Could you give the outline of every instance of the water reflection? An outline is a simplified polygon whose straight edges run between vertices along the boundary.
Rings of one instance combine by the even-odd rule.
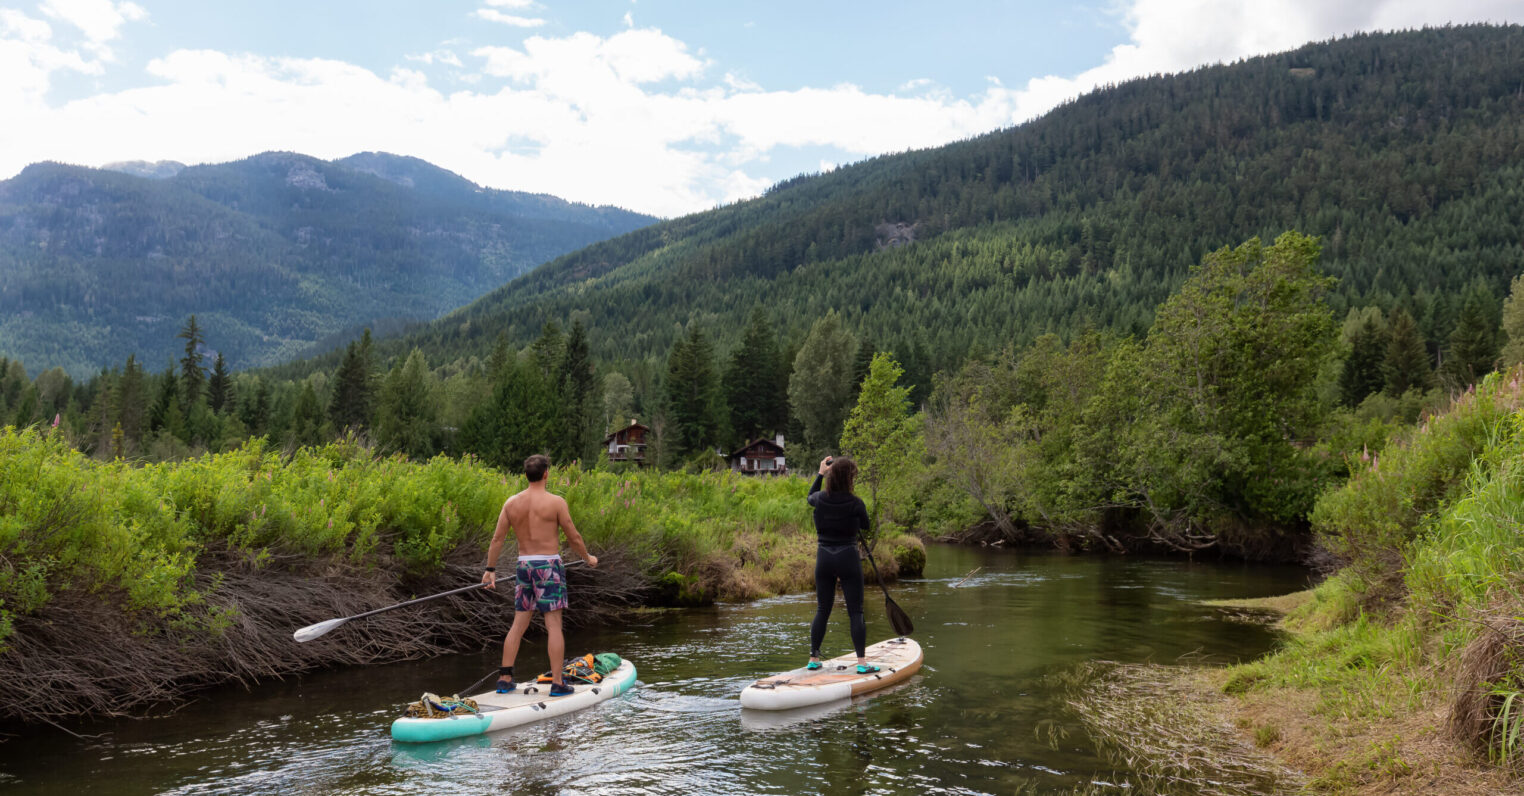
[[[392,744],[386,730],[400,705],[425,690],[447,692],[466,686],[493,666],[492,653],[304,676],[241,690],[214,691],[173,716],[85,728],[98,739],[78,740],[50,731],[0,744],[0,782],[8,793],[52,793],[62,787],[99,794],[394,793],[658,794],[977,793],[1047,792],[1082,786],[1122,792],[1119,773],[1099,757],[1049,676],[1091,659],[1169,662],[1187,654],[1218,663],[1258,655],[1273,641],[1270,629],[1228,620],[1197,600],[1279,594],[1305,585],[1299,570],[1154,560],[1081,558],[937,547],[926,577],[896,586],[895,600],[915,618],[927,663],[913,680],[873,696],[782,714],[741,712],[736,695],[753,678],[798,666],[807,652],[812,596],[799,595],[678,613],[631,627],[573,636],[568,652],[615,650],[637,662],[641,687],[587,711],[488,736],[422,745]],[[870,641],[888,634],[881,601],[869,600]],[[826,637],[828,655],[849,651],[844,624]],[[544,648],[529,645],[524,659],[537,660]]]

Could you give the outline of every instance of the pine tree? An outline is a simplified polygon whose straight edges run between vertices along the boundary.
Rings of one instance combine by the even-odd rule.
[[[308,447],[322,444],[323,440],[322,426],[323,418],[321,406],[310,380],[304,382],[292,409],[291,426],[288,442],[292,447]]]
[[[225,406],[231,406],[233,402],[232,383],[223,354],[218,352],[214,365],[213,371],[208,383],[208,403],[213,412],[220,414]]]
[[[179,389],[182,383],[175,373],[172,365],[160,376],[157,394],[149,413],[149,430],[156,433],[166,432],[178,437],[183,433],[182,423],[184,414],[180,411]]]
[[[864,339],[859,344],[853,367],[852,387],[854,394],[858,391],[869,374],[873,360],[877,352],[871,341]],[[899,368],[897,362],[895,368]]]
[[[1368,315],[1358,328],[1351,341],[1351,351],[1344,364],[1340,379],[1340,394],[1342,402],[1347,406],[1356,407],[1370,394],[1381,391],[1385,384],[1383,365],[1389,343],[1374,318]]]
[[[392,368],[382,387],[377,420],[377,440],[384,451],[400,451],[416,461],[428,459],[437,451],[438,431],[436,422],[437,410],[433,394],[432,376],[424,355],[415,347],[403,365]]]
[[[668,456],[675,461],[686,461],[716,445],[721,440],[721,399],[712,346],[695,323],[690,326],[688,334],[674,345],[669,355],[665,386],[667,433],[663,446]]]
[[[508,338],[505,332],[500,332],[496,339],[487,363],[487,375],[490,384],[498,384],[508,371],[511,364],[511,353]]]
[[[724,389],[731,427],[739,444],[745,444],[760,437],[766,431],[781,431],[784,424],[777,419],[785,413],[778,407],[786,385],[774,336],[764,311],[759,307],[753,310],[739,346],[733,351],[725,372]]]
[[[558,416],[555,396],[534,362],[510,364],[489,402],[477,406],[462,426],[457,441],[463,451],[477,455],[487,465],[518,472],[528,455],[547,452],[557,431]]]
[[[349,344],[339,367],[335,373],[333,389],[328,410],[329,417],[336,430],[364,431],[369,428],[373,409],[371,364],[370,359],[370,333],[367,328],[360,343],[353,342]]]
[[[557,370],[562,361],[566,340],[557,323],[552,320],[545,323],[542,328],[541,335],[530,345],[530,356],[548,384],[555,384],[557,380]]]
[[[1506,342],[1501,353],[1501,364],[1505,369],[1524,362],[1524,274],[1513,279],[1509,296],[1504,302],[1502,312],[1502,332]]]
[[[183,408],[187,409],[201,397],[206,375],[203,365],[203,356],[199,351],[204,342],[202,332],[193,313],[177,336],[186,340],[185,355],[181,360],[181,385],[180,396]]]
[[[597,424],[597,385],[586,330],[582,322],[577,319],[565,344],[559,371],[562,429],[555,456],[559,461],[568,462],[576,458],[589,463],[596,455],[596,448],[600,437]]]
[[[1399,397],[1410,390],[1426,391],[1433,386],[1433,375],[1427,351],[1412,316],[1399,306],[1390,316],[1387,349],[1383,365],[1386,392],[1393,397]]]
[[[1483,376],[1492,371],[1497,356],[1496,323],[1491,317],[1478,291],[1472,291],[1463,304],[1454,329],[1449,337],[1448,354],[1445,365],[1446,374],[1451,383],[1457,386],[1468,385],[1480,380]]]
[[[148,389],[143,368],[138,364],[134,354],[129,356],[123,369],[117,392],[117,403],[116,424],[121,428],[126,446],[135,451],[142,444],[145,421],[148,415]]]

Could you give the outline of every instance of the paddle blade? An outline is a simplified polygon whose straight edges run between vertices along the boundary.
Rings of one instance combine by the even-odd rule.
[[[348,618],[337,618],[304,627],[294,631],[293,638],[298,642],[307,642],[322,636],[346,622]]]
[[[914,627],[908,615],[891,599],[886,596],[885,608],[891,625],[898,636],[909,636],[914,632]]]

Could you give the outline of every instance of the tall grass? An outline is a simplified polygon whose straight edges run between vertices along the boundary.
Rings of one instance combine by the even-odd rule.
[[[0,646],[15,615],[33,612],[60,589],[122,589],[128,596],[127,608],[172,616],[198,596],[190,584],[199,558],[208,551],[237,550],[260,562],[292,557],[302,560],[342,559],[347,565],[418,575],[439,571],[450,555],[484,554],[503,500],[527,485],[523,476],[506,474],[471,459],[437,458],[417,464],[399,456],[379,459],[350,440],[283,456],[256,439],[233,451],[143,467],[92,461],[43,431],[0,429]],[[675,575],[703,599],[752,597],[805,587],[810,577],[806,559],[814,538],[801,479],[752,479],[731,473],[615,473],[569,467],[551,469],[549,489],[568,499],[574,523],[594,553],[622,556],[653,584]],[[901,534],[887,540],[886,551],[908,550],[925,555],[918,539]]]
[[[1499,765],[1524,768],[1524,515],[1524,414],[1520,370],[1494,375],[1365,465],[1347,485],[1321,498],[1312,516],[1316,529],[1351,565],[1316,589],[1311,604],[1287,623],[1301,632],[1273,657],[1234,668],[1227,685],[1233,691],[1281,687],[1315,689],[1320,695],[1319,711],[1334,719],[1372,723],[1439,707],[1441,692],[1451,694],[1446,710],[1451,733]]]

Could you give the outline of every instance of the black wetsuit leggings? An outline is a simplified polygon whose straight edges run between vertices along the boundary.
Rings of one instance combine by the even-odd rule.
[[[850,621],[850,636],[858,657],[865,656],[866,632],[863,610],[864,580],[857,545],[818,546],[815,576],[817,595],[817,610],[811,625],[811,654],[818,657],[835,598],[836,584],[840,582]]]

